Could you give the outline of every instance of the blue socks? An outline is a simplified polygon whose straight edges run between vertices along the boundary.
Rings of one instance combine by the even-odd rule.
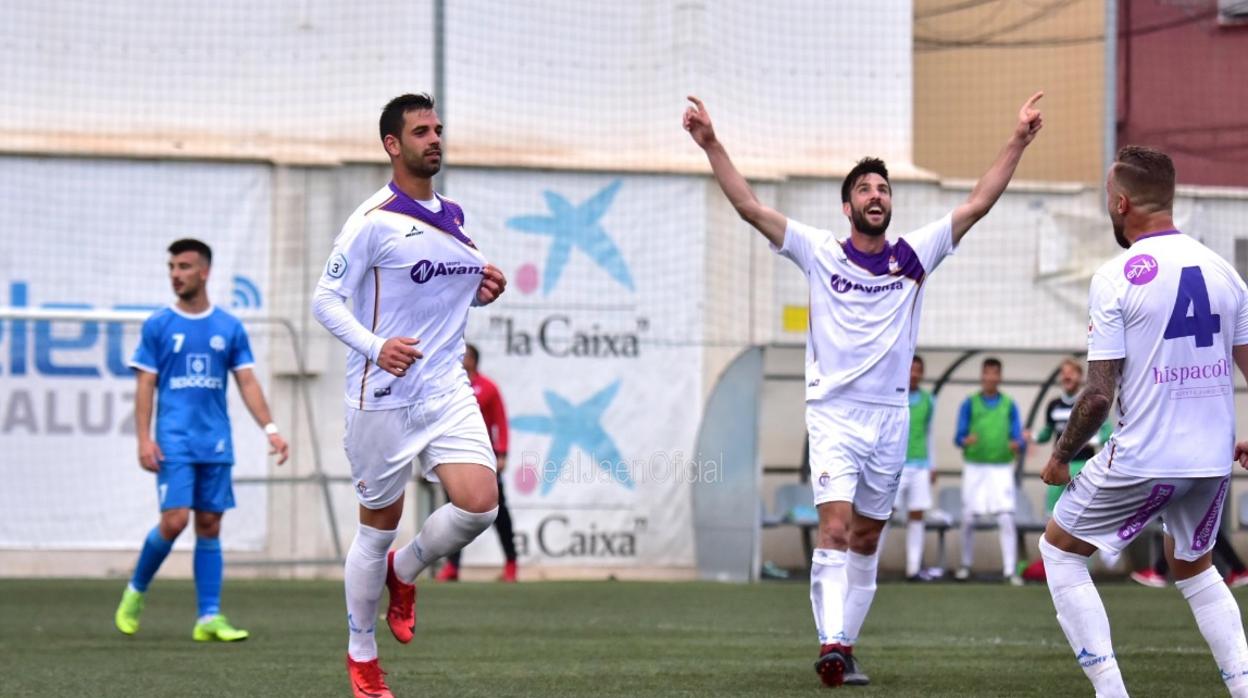
[[[169,553],[173,545],[173,541],[163,539],[160,534],[158,526],[152,528],[149,532],[143,546],[130,583],[133,588],[140,592],[145,592],[157,571]]]
[[[220,601],[223,573],[223,558],[219,538],[197,538],[193,561],[193,565],[198,607],[198,614],[201,619],[207,616],[218,614],[220,610]]]
[[[223,573],[223,558],[219,538],[197,538],[193,560],[193,565],[199,617],[211,616],[220,613],[220,601]],[[164,539],[160,534],[158,525],[149,532],[139,556],[130,584],[137,591],[146,592],[150,583],[173,546],[173,541]]]

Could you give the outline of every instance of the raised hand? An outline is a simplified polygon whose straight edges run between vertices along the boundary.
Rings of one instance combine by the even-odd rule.
[[[1234,456],[1235,460],[1245,469],[1248,469],[1248,441],[1237,442],[1235,447]]]
[[[1020,109],[1018,116],[1018,124],[1014,133],[1014,137],[1021,141],[1024,146],[1029,145],[1043,126],[1042,113],[1035,105],[1044,95],[1044,91],[1039,91],[1030,97]]]
[[[692,102],[692,106],[687,107],[683,115],[682,124],[684,129],[689,132],[694,141],[701,147],[705,149],[717,141],[708,111],[700,99],[691,95],[686,98]]]
[[[384,370],[398,377],[405,377],[407,368],[418,359],[423,358],[423,354],[414,347],[421,341],[415,338],[393,337],[385,341],[378,356],[377,365]]]

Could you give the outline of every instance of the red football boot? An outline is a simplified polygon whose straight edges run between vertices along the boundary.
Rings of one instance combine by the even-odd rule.
[[[394,698],[384,679],[385,672],[381,669],[377,659],[365,662],[358,662],[352,659],[348,653],[347,658],[347,666],[353,692],[354,698]]]
[[[389,627],[396,640],[405,644],[412,641],[416,621],[415,603],[416,597],[416,589],[415,584],[408,584],[401,581],[394,572],[394,561],[395,551],[390,551],[387,558],[387,573],[386,582],[389,592],[389,602],[386,615],[386,619]]]

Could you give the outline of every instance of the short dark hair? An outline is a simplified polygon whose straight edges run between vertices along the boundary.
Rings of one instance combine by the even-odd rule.
[[[998,358],[992,357],[984,358],[981,369],[986,369],[990,367],[995,367],[998,371],[1002,370],[1002,362]]]
[[[883,160],[869,156],[861,159],[850,171],[844,179],[841,190],[842,203],[847,203],[850,199],[850,191],[859,179],[868,174],[879,174],[891,186],[887,169]]]
[[[1147,146],[1128,145],[1121,148],[1117,153],[1113,171],[1114,180],[1125,193],[1132,204],[1154,210],[1168,210],[1172,208],[1175,190],[1176,172],[1171,158],[1162,151]]]
[[[471,354],[473,360],[479,364],[479,359],[480,355],[478,350],[476,346],[470,343],[465,343],[465,354]]]
[[[379,122],[380,137],[383,142],[387,135],[400,136],[404,126],[404,117],[407,112],[413,110],[426,111],[435,109],[435,100],[426,93],[412,94],[408,93],[393,98],[383,109]]]
[[[168,246],[168,254],[175,256],[187,252],[197,252],[204,260],[207,265],[211,266],[212,258],[212,252],[210,247],[205,243],[199,240],[190,238],[183,238],[175,241]]]
[[[912,363],[917,363],[925,367],[925,363],[923,358],[921,355],[915,354],[912,359]]]

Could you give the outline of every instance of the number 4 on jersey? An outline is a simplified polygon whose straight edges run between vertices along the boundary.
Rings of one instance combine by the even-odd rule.
[[[1182,269],[1175,306],[1164,333],[1164,339],[1194,337],[1197,348],[1213,346],[1214,336],[1220,332],[1220,316],[1211,312],[1206,282],[1200,267],[1193,266]],[[1190,306],[1191,315],[1187,314]]]

